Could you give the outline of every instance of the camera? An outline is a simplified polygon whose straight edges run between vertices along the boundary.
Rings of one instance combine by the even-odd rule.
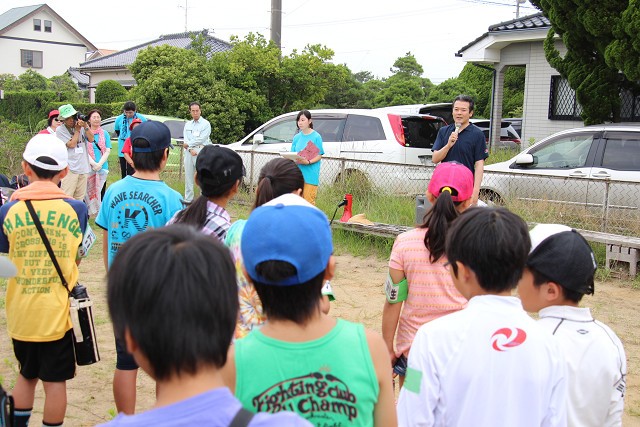
[[[77,113],[76,118],[78,120],[84,121],[87,122],[88,120],[87,116],[84,115],[80,113]]]

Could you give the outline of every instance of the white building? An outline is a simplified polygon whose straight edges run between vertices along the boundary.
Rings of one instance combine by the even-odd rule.
[[[13,8],[0,15],[0,57],[2,61],[0,65],[0,74],[9,73],[18,76],[31,68],[40,74],[48,78],[65,73],[70,66],[76,66],[85,60],[85,56],[88,51],[94,51],[98,49],[86,39],[46,4]]]

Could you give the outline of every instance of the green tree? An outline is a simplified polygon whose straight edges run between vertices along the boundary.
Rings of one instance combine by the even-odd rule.
[[[450,78],[435,87],[431,92],[427,100],[429,103],[452,102],[455,97],[461,94],[469,95],[476,99],[478,98],[478,94],[474,89],[459,78]]]
[[[81,101],[82,95],[79,91],[78,87],[68,74],[64,74],[62,75],[54,76],[48,79],[47,85],[47,89],[56,92],[60,100],[65,100],[71,102]]]
[[[571,0],[532,0],[533,4],[544,12],[552,24],[544,44],[545,54],[548,61],[569,83],[576,93],[576,97],[583,109],[582,117],[586,124],[594,124],[609,120],[620,121],[620,97],[621,75],[624,85],[637,87],[636,83],[619,73],[619,66],[624,64],[624,57],[633,55],[633,51],[624,51],[629,45],[628,41],[634,37],[625,37],[626,31],[637,27],[637,20],[632,24],[638,10],[636,0],[633,10],[630,0],[609,0],[605,2],[598,0],[585,0],[578,2]],[[555,34],[561,36],[568,52],[562,57],[555,45]],[[609,47],[608,62],[605,53]],[[636,31],[634,38],[639,37]]]
[[[8,73],[3,73],[5,74],[0,74],[0,89],[2,89],[6,91],[13,90],[19,90],[19,84],[17,79],[15,75]]]
[[[493,80],[493,72],[485,68],[477,67],[471,63],[467,63],[461,72],[458,77],[464,84],[476,91],[477,95],[475,99],[476,106],[475,107],[474,117],[483,118],[489,118],[491,114],[491,99]],[[509,67],[505,72],[503,88],[503,100],[502,117],[511,117],[522,109],[524,98],[525,74],[525,69],[520,67]]]
[[[109,103],[121,101],[125,101],[128,96],[128,92],[121,84],[116,81],[111,79],[107,79],[99,82],[96,88],[95,97],[97,103]]]
[[[47,90],[48,81],[45,77],[30,68],[18,77],[18,83],[21,89],[26,91],[41,90]]]
[[[640,81],[640,0],[629,0],[627,8],[622,13],[620,18],[614,25],[612,32],[615,39],[608,45],[605,51],[605,58],[607,65],[613,68],[621,70],[628,82],[636,82]]]
[[[379,107],[394,105],[413,104],[424,103],[428,95],[434,86],[430,80],[422,77],[423,68],[409,51],[404,57],[399,57],[394,63],[391,69],[392,75],[384,81],[381,89],[375,97],[374,106]]]

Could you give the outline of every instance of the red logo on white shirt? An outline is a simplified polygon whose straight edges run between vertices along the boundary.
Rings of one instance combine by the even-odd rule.
[[[526,333],[524,330],[517,328],[501,328],[493,334],[491,338],[492,346],[496,351],[505,351],[511,348],[518,346],[523,343],[526,339]]]

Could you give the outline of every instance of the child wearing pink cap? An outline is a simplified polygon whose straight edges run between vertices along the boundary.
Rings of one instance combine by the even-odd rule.
[[[450,223],[463,211],[470,206],[473,189],[473,175],[467,167],[457,163],[441,163],[436,167],[428,187],[427,196],[432,205],[426,216],[422,225],[399,235],[394,244],[389,263],[389,274],[385,285],[386,301],[383,309],[382,328],[383,337],[388,348],[395,375],[400,375],[400,388],[404,382],[404,369],[409,351],[415,335],[421,325],[442,316],[459,310],[465,307],[467,301],[455,287],[445,265],[447,261],[444,251],[445,235]],[[397,333],[394,350],[394,338],[397,328]]]

